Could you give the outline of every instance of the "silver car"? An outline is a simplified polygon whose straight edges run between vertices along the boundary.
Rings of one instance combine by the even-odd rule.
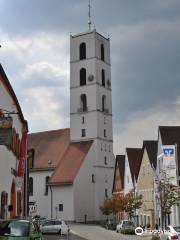
[[[51,219],[49,220],[45,220],[40,227],[41,232],[44,233],[59,233],[61,235],[67,234],[70,230],[68,225],[63,220],[59,219]]]
[[[164,232],[160,234],[160,239],[163,240],[180,240],[180,226],[170,226],[166,227],[166,228]]]

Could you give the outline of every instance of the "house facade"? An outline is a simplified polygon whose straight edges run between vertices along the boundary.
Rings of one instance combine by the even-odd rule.
[[[166,182],[175,186],[179,189],[180,183],[180,147],[179,149],[180,141],[180,127],[178,126],[160,126],[158,130],[158,147],[157,162],[157,166],[154,181],[154,186],[155,203],[156,207],[155,208],[156,212],[155,217],[156,215],[156,222],[159,226],[171,224],[169,225],[179,225],[180,223],[180,208],[177,206],[173,206],[171,210],[171,214],[167,215],[162,223],[161,205],[160,194],[161,190],[160,187],[160,183],[162,182]]]
[[[137,210],[138,219],[137,224],[137,225],[146,226],[150,226],[153,230],[155,226],[155,214],[154,207],[155,209],[154,200],[154,172],[156,168],[157,154],[157,141],[144,141],[143,144],[143,150],[142,161],[141,163],[137,181],[136,190],[137,195],[142,195],[143,201],[141,208]]]
[[[42,216],[53,217],[60,217],[66,220],[82,222],[98,221],[104,218],[99,210],[99,206],[103,203],[104,199],[112,194],[112,189],[115,159],[113,153],[112,113],[111,80],[110,53],[110,41],[95,30],[71,36],[70,37],[70,129],[64,129],[39,133],[30,134],[28,137],[28,149],[33,153],[34,161],[30,171],[30,180],[34,185],[30,184],[30,190],[34,191],[30,198],[32,214],[38,214]],[[37,184],[41,184],[41,191],[35,190]],[[48,191],[47,195],[42,191]]]
[[[0,66],[0,196],[0,219],[12,218],[17,216],[21,216],[26,214],[26,206],[25,202],[27,198],[25,189],[24,174],[24,170],[22,167],[22,161],[25,161],[25,152],[22,156],[22,151],[26,150],[22,148],[22,143],[23,134],[25,138],[27,131],[27,123],[24,118],[23,114],[16,96],[1,64]],[[19,181],[16,180],[19,175]]]

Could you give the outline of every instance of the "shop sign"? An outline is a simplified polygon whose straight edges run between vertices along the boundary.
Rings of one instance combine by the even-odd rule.
[[[2,116],[4,117],[0,117],[0,145],[4,145],[8,146],[11,145],[12,141],[12,123],[13,121],[11,117],[10,116],[6,117]]]

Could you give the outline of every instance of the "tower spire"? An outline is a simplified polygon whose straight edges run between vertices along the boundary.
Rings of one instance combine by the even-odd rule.
[[[89,0],[88,9],[89,7],[88,15],[88,19],[89,31],[91,31],[91,23],[92,25],[91,20],[91,7],[90,0]]]

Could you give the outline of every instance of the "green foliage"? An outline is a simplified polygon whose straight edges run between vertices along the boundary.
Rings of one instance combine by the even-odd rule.
[[[134,218],[135,212],[136,210],[140,208],[141,208],[143,202],[142,199],[142,195],[140,195],[136,196],[134,192],[132,191],[130,192],[129,193],[125,195],[125,203],[124,208],[125,212],[126,212],[129,214],[130,220],[133,216]]]
[[[177,205],[179,206],[180,204],[180,193],[178,189],[174,186],[171,184],[170,184],[168,180],[164,181],[161,181],[159,184],[160,202],[161,207],[163,215],[170,214],[172,206]]]
[[[112,199],[109,198],[105,199],[103,204],[104,205],[100,206],[100,211],[101,209],[102,214],[107,216],[111,214],[112,212],[112,206],[111,208],[112,205],[111,200]]]
[[[151,240],[160,240],[160,237],[158,236],[154,236],[156,235],[152,236]]]

